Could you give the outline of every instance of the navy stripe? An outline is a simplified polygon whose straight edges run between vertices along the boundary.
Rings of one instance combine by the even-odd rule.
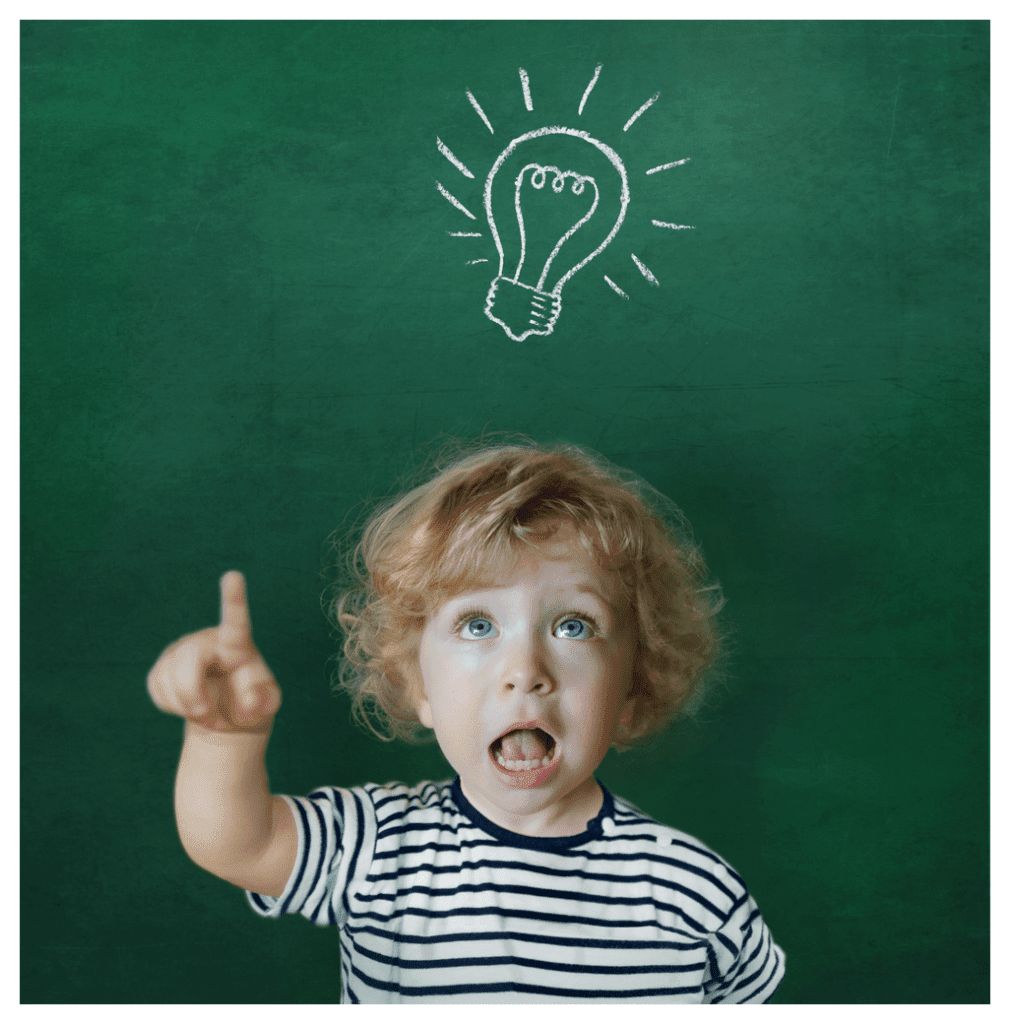
[[[559,936],[503,930],[415,935],[381,929],[371,925],[347,926],[349,935],[367,933],[402,944],[412,943],[424,945],[454,942],[472,942],[505,940],[538,943],[549,945],[623,950],[630,949],[648,949],[695,950],[708,947],[704,940],[696,939],[692,941],[623,940],[592,939],[581,936]]]
[[[372,861],[394,859],[410,854],[453,852],[467,848],[488,847],[494,850],[500,849],[502,844],[491,838],[481,838],[472,840],[462,840],[456,845],[442,844],[435,842],[424,843],[416,846],[401,846],[389,850],[375,851]],[[638,860],[655,863],[677,863],[670,858],[659,855],[655,852],[654,836],[649,836],[653,848],[636,852],[618,853],[590,852],[582,848],[560,849],[551,851],[551,855],[566,857],[570,859],[590,859],[594,861],[613,861],[625,863]],[[702,852],[683,842],[681,845],[698,853]],[[609,841],[613,837],[604,837]]]
[[[778,951],[775,951],[775,964],[769,976],[764,983],[747,997],[749,1001],[756,1001],[755,997],[766,989],[774,980],[779,968],[780,960]],[[761,1002],[766,1002],[770,999],[778,985],[777,983],[774,989],[768,993]]]
[[[309,891],[310,895],[316,892],[324,869],[330,861],[327,855],[329,844],[329,833],[325,826],[324,810],[314,801],[310,804],[317,817],[319,833],[318,839],[322,852],[317,861],[315,874]],[[306,837],[306,846],[308,846],[312,835]],[[337,840],[339,842],[339,829],[338,831]],[[332,918],[328,923],[333,923]],[[315,912],[319,909],[317,905]]]
[[[553,868],[520,861],[482,859],[466,862],[467,870],[483,868],[524,871],[539,875],[628,884],[640,882],[672,888],[678,887],[661,877],[650,874],[629,875]],[[368,874],[368,881],[375,882],[404,878],[412,874],[460,874],[460,865],[437,865],[421,864],[414,867],[400,867],[396,871]],[[652,862],[668,864],[699,876],[731,898],[735,895],[719,880],[702,869],[675,859],[656,856],[648,859]],[[707,905],[721,920],[728,916],[713,905]],[[740,900],[747,900],[746,892]]]
[[[359,853],[363,845],[364,835],[364,813],[362,805],[357,793],[351,790],[350,795],[353,800],[356,809],[357,825],[356,839],[347,875],[348,884],[341,899],[348,916],[352,913],[348,899],[350,887],[354,878]]]
[[[377,812],[382,807],[395,801],[401,801],[410,806],[420,808],[428,805],[426,798],[439,789],[435,784],[430,782],[423,785],[420,791],[416,792],[405,786],[401,789],[390,790],[386,787],[382,787],[372,784],[365,787]],[[390,795],[378,799],[372,798],[372,793],[385,789]],[[445,795],[440,800],[446,800],[448,806],[452,806]]]
[[[378,901],[396,902],[402,897],[412,895],[425,895],[435,898],[456,896],[463,893],[479,893],[492,892],[522,896],[615,906],[653,905],[677,914],[701,929],[701,924],[695,921],[681,908],[664,902],[651,895],[637,896],[614,896],[590,893],[583,890],[564,890],[514,884],[487,882],[483,883],[461,883],[452,889],[439,889],[421,885],[398,888],[393,894],[379,893],[359,894],[355,897],[359,902],[366,903]],[[722,916],[715,906],[699,894],[678,883],[670,881],[663,884],[674,891],[682,893],[718,917]],[[506,913],[510,911],[509,907],[495,906],[495,910]]]
[[[661,924],[657,921],[611,920],[573,915],[565,915],[515,909],[504,911],[501,907],[483,908],[464,907],[452,910],[436,911],[427,908],[406,906],[393,910],[388,916],[373,912],[360,912],[355,915],[356,919],[367,919],[387,923],[410,916],[440,919],[469,916],[495,916],[568,924],[582,924],[590,927],[625,928],[648,927],[676,934],[683,934],[693,938],[697,936],[681,929]],[[680,912],[680,916],[693,926],[699,934],[706,931],[696,922],[692,922],[687,915]]]
[[[307,861],[311,851],[309,842],[307,838],[303,842],[303,849],[294,883],[291,887],[288,897],[281,906],[279,913],[284,914],[288,912],[291,902],[299,888],[306,869]],[[299,801],[293,801],[301,822],[302,836],[308,837],[310,833],[304,807]]]
[[[556,996],[579,999],[614,998],[642,998],[652,996],[675,995],[699,991],[698,986],[619,990],[595,989],[575,989],[510,982],[447,985],[443,986],[408,986],[395,982],[389,982],[371,978],[352,965],[352,972],[363,981],[374,988],[407,996],[419,997],[508,992]]]
[[[491,892],[523,896],[530,896],[544,900],[555,899],[570,902],[590,903],[611,906],[640,906],[651,905],[678,915],[695,927],[704,930],[701,923],[691,918],[683,908],[662,901],[651,895],[637,896],[611,896],[580,891],[551,890],[530,886],[489,883],[461,883],[453,889],[440,890],[425,886],[414,886],[401,888],[391,895],[382,893],[357,895],[356,900],[365,904],[378,901],[397,902],[401,897],[413,895],[427,895],[433,898],[454,896],[464,893],[482,893]],[[713,904],[688,888],[674,882],[668,882],[668,887],[687,896],[694,902],[700,904],[716,916],[722,917]],[[487,911],[507,915],[512,912],[509,906],[495,906]]]
[[[474,967],[517,966],[535,968],[545,972],[560,972],[593,975],[694,972],[705,963],[637,965],[628,964],[622,965],[572,964],[522,957],[516,955],[459,957],[424,960],[411,960],[386,955],[354,942],[355,948],[369,960],[406,970],[420,970]]]

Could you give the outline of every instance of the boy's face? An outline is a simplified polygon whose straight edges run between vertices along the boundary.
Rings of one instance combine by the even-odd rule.
[[[503,827],[526,835],[576,835],[599,810],[602,796],[592,775],[609,748],[617,723],[630,721],[632,702],[629,698],[637,638],[612,577],[599,568],[570,525],[565,523],[552,538],[529,550],[497,585],[457,594],[428,619],[420,640],[419,661],[424,694],[416,701],[420,721],[434,731],[444,755],[460,776],[464,794],[481,813]]]

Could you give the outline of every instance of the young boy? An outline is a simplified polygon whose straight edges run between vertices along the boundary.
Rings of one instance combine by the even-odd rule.
[[[698,840],[656,822],[602,787],[593,775],[611,744],[620,748],[662,726],[691,698],[715,655],[714,607],[700,558],[641,497],[642,488],[572,446],[511,445],[484,449],[459,460],[371,517],[356,553],[358,584],[334,605],[346,635],[344,681],[358,714],[403,738],[426,726],[458,775],[452,782],[320,789],[302,799],[270,795],[263,757],[281,692],[252,640],[243,579],[234,571],[223,576],[221,625],[182,638],[166,650],[150,673],[147,687],[157,707],[187,719],[176,788],[176,815],[183,846],[197,865],[246,890],[252,907],[265,917],[297,912],[341,930],[344,1002],[559,1002],[595,999],[658,1002],[764,1002],[784,974],[784,960],[738,874]]]

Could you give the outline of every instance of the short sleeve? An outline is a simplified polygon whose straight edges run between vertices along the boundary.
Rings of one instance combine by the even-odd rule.
[[[280,898],[247,892],[248,902],[257,913],[265,917],[279,917],[286,914],[300,914],[319,925],[343,925],[348,913],[347,890],[354,880],[366,873],[370,865],[376,830],[374,805],[366,792],[359,788],[349,790],[325,787],[305,797],[284,797],[292,811],[297,831],[297,855],[291,874]]]
[[[785,954],[774,942],[753,898],[746,891],[731,910],[724,924],[710,936],[705,987],[705,1003],[763,1003],[771,997],[785,973]]]

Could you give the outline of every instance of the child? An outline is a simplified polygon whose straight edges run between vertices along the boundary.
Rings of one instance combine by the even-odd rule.
[[[302,799],[270,795],[263,756],[281,693],[253,643],[243,579],[234,571],[223,576],[221,625],[182,638],[166,650],[150,673],[148,689],[157,706],[187,719],[176,788],[176,815],[183,846],[197,864],[246,890],[252,907],[266,917],[295,912],[341,930],[343,1002],[556,1002],[595,999],[664,1002],[764,1002],[784,975],[784,960],[738,874],[700,841],[654,821],[598,784],[593,774],[611,745],[623,747],[663,726],[691,698],[715,654],[714,611],[699,555],[669,530],[641,496],[643,489],[578,449],[520,444],[483,449],[452,464],[372,517],[358,548],[359,584],[335,604],[337,619],[346,632],[344,681],[359,715],[378,717],[392,734],[408,738],[419,726],[431,729],[457,776],[452,782],[320,789]]]

